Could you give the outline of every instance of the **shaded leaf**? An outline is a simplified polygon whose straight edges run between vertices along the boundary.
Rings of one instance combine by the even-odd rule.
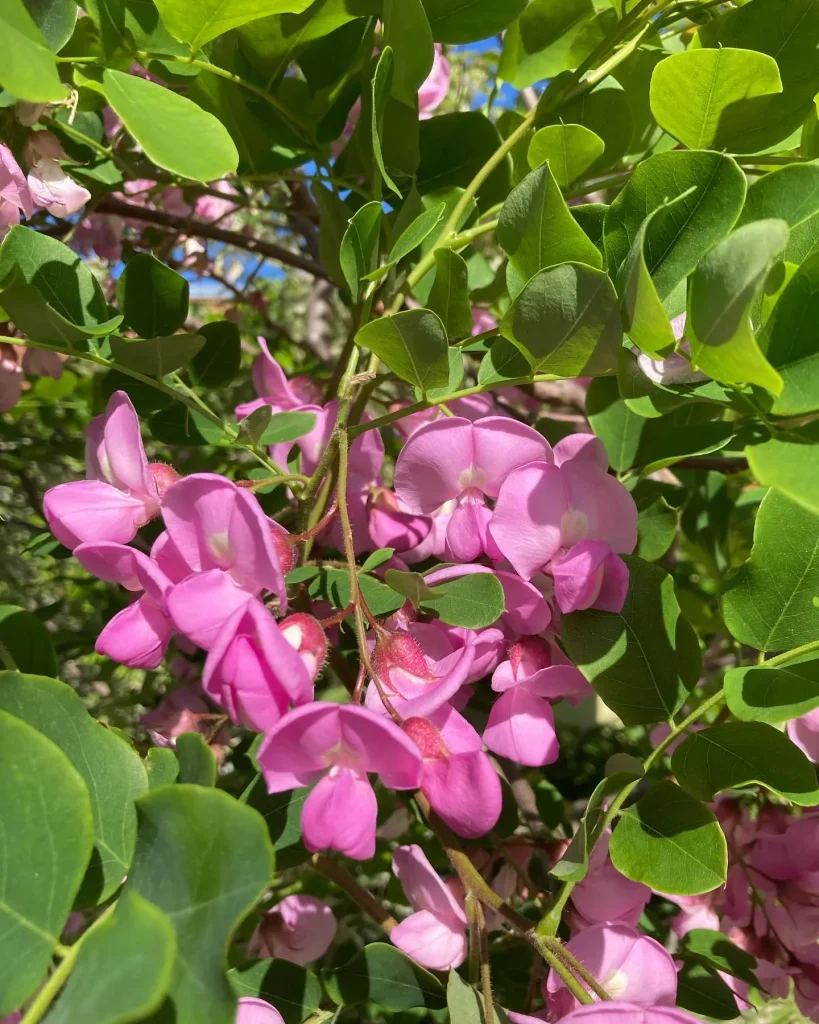
[[[420,389],[425,393],[431,388],[446,386],[449,378],[449,364],[447,354],[447,338],[445,328],[438,316],[429,309],[414,309],[372,321],[359,330],[356,336],[356,344],[374,353],[397,375]]]
[[[727,705],[734,716],[741,720],[759,721],[777,724],[806,714],[819,706],[819,660],[807,658],[791,661],[781,667],[745,666],[732,669],[725,674],[724,685]]]
[[[117,281],[116,293],[117,301],[125,319],[125,324],[142,337],[150,339],[173,334],[183,326],[188,313],[189,295],[188,281],[150,253],[138,252],[131,257]]]

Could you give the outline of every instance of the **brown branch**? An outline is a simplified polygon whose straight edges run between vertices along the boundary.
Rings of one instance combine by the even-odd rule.
[[[311,859],[314,868],[334,882],[389,934],[398,923],[380,903],[371,894],[361,887],[351,875],[339,864],[323,854],[315,854]]]
[[[692,469],[711,470],[728,474],[740,473],[746,471],[749,467],[747,459],[743,457],[708,457],[701,456],[682,459],[672,464],[672,469]]]
[[[188,235],[215,240],[258,254],[304,271],[320,279],[329,280],[329,276],[323,267],[307,258],[276,243],[258,239],[208,223],[182,216],[134,205],[109,196],[102,200],[96,207],[95,213],[114,214],[122,217],[154,224]]]

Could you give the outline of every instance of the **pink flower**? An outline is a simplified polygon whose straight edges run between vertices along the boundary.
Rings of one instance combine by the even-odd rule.
[[[497,497],[504,481],[512,471],[538,459],[551,459],[551,449],[543,437],[531,428],[512,419],[494,416],[473,422],[461,417],[446,418],[423,426],[412,435],[398,457],[395,473],[395,492],[411,512],[430,514],[449,500],[456,499],[457,505],[446,527],[447,546],[454,561],[471,562],[485,552],[497,558],[498,553],[487,531],[492,514],[484,499]]]
[[[309,895],[295,894],[285,898],[267,912],[251,938],[248,949],[249,956],[282,959],[304,966],[322,957],[333,943],[337,929],[337,924],[330,906],[322,900]]]
[[[203,715],[212,718],[211,709],[202,697],[192,690],[185,687],[179,687],[166,695],[157,707],[141,716],[140,723],[147,729],[154,744],[163,747],[175,747],[177,738],[185,733],[200,731],[199,723]]]
[[[196,198],[194,209],[196,216],[207,221],[215,221],[220,220],[236,209],[236,203],[227,198],[220,198],[207,193]],[[236,191],[227,181],[221,180],[211,184],[211,188],[221,193],[225,196],[231,196],[236,197]]]
[[[575,909],[588,924],[636,924],[651,896],[651,891],[646,885],[629,880],[614,867],[608,855],[609,835],[605,834],[595,846],[589,859],[589,869],[584,879],[574,887],[572,894],[572,902]]]
[[[22,358],[22,369],[27,374],[42,376],[48,376],[56,380],[61,378],[63,373],[63,365],[67,357],[60,353],[25,347]]]
[[[111,619],[97,639],[95,651],[123,664],[137,668],[154,669],[161,663],[172,634],[172,624],[167,612],[166,599],[172,584],[155,562],[142,552],[125,545],[109,542],[79,544],[73,553],[84,567],[99,579],[120,584],[128,590],[143,593],[140,598],[118,613]]]
[[[237,1014],[235,1024],[285,1024],[284,1019],[274,1007],[262,999],[243,997],[238,1000]]]
[[[29,219],[33,214],[33,200],[26,178],[7,145],[0,143],[0,241],[10,228],[20,222],[20,211]]]
[[[21,396],[24,377],[23,370],[17,359],[17,354],[13,346],[3,343],[0,347],[0,413],[9,411],[16,405]],[[2,206],[0,206],[0,215],[2,212]]]
[[[572,559],[558,586],[566,602],[586,599],[597,590],[597,596],[612,601],[622,590],[622,575],[602,558],[599,551],[593,556],[586,547],[573,553],[574,546],[586,541],[602,541],[613,552],[630,552],[636,544],[636,507],[631,496],[621,484],[607,473],[607,457],[600,441],[590,435],[575,434],[559,442],[554,451],[554,464],[547,460],[533,461],[509,474],[500,489],[489,531],[499,549],[523,578],[528,580],[553,559]],[[579,578],[575,585],[569,581],[573,571]]]
[[[611,1001],[606,1003],[596,1003],[578,1008],[563,1019],[565,1024],[696,1024],[697,1019],[681,1010],[664,1007],[648,1007],[632,1003]]]
[[[555,600],[561,612],[566,614],[592,607],[613,612],[621,611],[626,598],[629,582],[628,570],[622,559],[617,556],[605,542],[594,540],[585,540],[574,545],[563,554],[556,555],[552,560],[551,571],[555,586]]]
[[[93,253],[110,263],[117,263],[121,258],[122,253],[123,219],[115,215],[92,214],[81,220],[72,237],[70,245],[87,258]]]
[[[371,489],[366,488],[364,492],[366,494],[369,536],[376,548],[391,547],[399,554],[416,548],[426,540],[432,528],[432,519],[427,516],[419,516],[405,509],[395,493],[387,488],[380,487]]]
[[[405,732],[415,743],[422,755],[421,788],[433,809],[457,834],[465,838],[477,838],[489,832],[496,824],[501,812],[502,796],[499,778],[489,759],[482,749],[480,736],[460,714],[447,705],[434,712],[427,718],[413,717],[406,719],[403,726]]]
[[[163,517],[177,557],[189,567],[191,574],[174,587],[168,598],[168,609],[176,628],[199,646],[208,649],[227,620],[253,597],[266,590],[278,596],[282,610],[286,610],[286,595],[282,565],[274,537],[281,543],[286,537],[286,530],[266,517],[254,495],[217,474],[201,473],[186,477],[171,486],[162,500]]]
[[[584,930],[569,941],[566,948],[578,959],[614,1000],[621,999],[642,1006],[675,1006],[677,990],[677,971],[671,956],[657,941],[626,925],[598,925]],[[544,994],[553,1019],[560,1019],[578,1007],[578,1002],[557,973],[551,970],[544,985]]]
[[[67,176],[60,165],[59,161],[68,159],[58,140],[50,131],[40,131],[30,134],[26,147],[26,158],[29,164],[28,186],[35,205],[44,208],[53,216],[64,219],[79,210],[90,198],[90,192]]]
[[[305,801],[302,812],[302,829],[305,846],[313,852],[331,848],[360,861],[368,859],[375,853],[376,798],[367,777],[368,772],[377,773],[386,787],[400,790],[417,789],[420,782],[421,758],[413,742],[390,720],[377,715],[362,707],[318,702],[306,705],[288,713],[268,733],[257,755],[269,792],[280,792],[316,784]]]
[[[506,649],[506,638],[502,630],[492,627],[476,630],[450,626],[437,619],[430,622],[409,622],[405,628],[418,643],[426,657],[439,661],[460,650],[470,646],[473,655],[471,668],[464,681],[465,686],[483,678],[497,666]]]
[[[720,927],[720,919],[714,908],[714,902],[722,890],[718,889],[713,892],[694,896],[668,896],[668,899],[678,904],[682,912],[672,920],[673,931],[681,938],[693,929],[705,929],[718,931]]]
[[[472,336],[482,334],[497,329],[498,325],[498,321],[488,310],[478,307],[473,307],[472,312]]]
[[[789,738],[812,762],[819,762],[819,707],[798,718],[788,721],[786,729]]]
[[[467,946],[465,930],[467,922],[463,908],[434,870],[418,845],[399,846],[393,853],[393,872],[401,882],[406,896],[415,911],[391,931],[390,941],[426,969],[444,971],[458,967],[465,958]]]
[[[280,365],[271,354],[266,339],[262,336],[257,336],[257,341],[262,351],[255,359],[252,370],[252,379],[259,399],[236,407],[236,415],[238,419],[244,418],[256,409],[266,404],[271,406],[276,411],[292,411],[306,405],[311,405],[321,400],[322,390],[315,380],[306,376],[298,376],[289,381]]]
[[[451,72],[449,63],[443,54],[441,44],[435,43],[435,53],[432,68],[428,76],[421,85],[418,92],[418,101],[422,119],[439,106],[446,96],[450,86]]]
[[[405,717],[427,716],[448,702],[466,682],[469,676],[474,656],[474,649],[467,645],[437,660],[434,653],[427,657],[416,639],[405,631],[397,631],[377,641],[373,655],[373,667],[384,690],[396,710]],[[367,707],[379,714],[386,714],[381,698],[374,683],[370,681],[365,698]]]
[[[44,498],[44,514],[54,535],[67,547],[72,548],[85,541],[108,541],[125,544],[134,538],[139,528],[151,520],[160,510],[158,489],[142,443],[137,415],[126,393],[118,390],[110,397],[105,413],[92,419],[86,430],[85,460],[88,479],[59,485],[49,490]]]
[[[292,705],[309,703],[313,695],[313,678],[302,657],[276,623],[268,609],[257,598],[251,598],[236,608],[216,635],[208,654],[203,673],[203,689],[216,703],[225,708],[233,721],[258,731],[264,731],[273,727]]]

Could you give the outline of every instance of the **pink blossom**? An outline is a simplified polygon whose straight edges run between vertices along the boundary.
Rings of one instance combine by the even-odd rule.
[[[721,892],[721,888],[710,893],[694,896],[667,896],[668,899],[678,904],[682,912],[672,920],[672,926],[675,933],[681,938],[694,929],[705,929],[718,931],[720,927],[720,919],[714,908],[715,900]]]
[[[257,341],[262,351],[255,359],[252,369],[252,379],[259,398],[252,402],[241,405],[236,408],[237,419],[243,418],[263,405],[268,404],[276,411],[291,411],[320,401],[322,394],[321,388],[312,378],[305,376],[298,376],[288,380],[280,365],[271,354],[266,339],[262,336],[257,336]]]
[[[597,925],[582,931],[568,942],[566,948],[578,959],[614,1000],[619,999],[646,1007],[672,1006],[676,1003],[677,973],[674,962],[666,950],[655,940],[626,925]],[[544,986],[544,994],[553,1019],[560,1019],[578,1007],[578,1002],[556,971],[550,971]]]
[[[287,609],[283,569],[273,536],[286,537],[286,530],[266,517],[254,496],[225,478],[215,474],[201,473],[185,477],[170,487],[162,500],[163,517],[177,558],[189,567],[191,574],[174,587],[168,598],[168,610],[177,629],[200,646],[208,650],[228,618],[265,590],[278,596],[282,610]]]
[[[28,218],[33,214],[33,199],[25,176],[7,145],[0,143],[0,241],[4,237],[8,230],[20,222],[20,211]]]
[[[447,525],[446,542],[453,561],[472,562],[484,552],[496,557],[498,553],[487,530],[492,514],[484,499],[497,497],[504,481],[512,471],[538,459],[551,459],[551,449],[543,437],[531,428],[514,420],[498,416],[481,418],[474,423],[462,417],[454,417],[427,424],[415,432],[400,453],[395,469],[395,492],[412,512],[429,514],[449,500],[457,499],[457,505]]]
[[[327,653],[327,637],[321,625],[316,618],[305,613],[295,613],[282,620],[279,625],[282,634],[288,642],[297,652],[312,682],[316,680],[324,664]]]
[[[406,631],[397,631],[377,641],[373,655],[373,667],[382,687],[397,711],[405,717],[427,716],[448,702],[467,681],[474,658],[474,648],[466,646],[440,658],[436,658],[437,650],[427,657],[417,640]],[[370,681],[365,698],[367,707],[380,714],[386,713],[375,683]]]
[[[617,556],[605,541],[585,540],[574,545],[562,554],[558,553],[552,560],[551,571],[554,581],[556,603],[563,614],[592,607],[607,611],[619,612],[625,603],[629,581],[628,570],[622,559]]]
[[[194,208],[196,216],[207,221],[215,221],[220,220],[236,209],[236,203],[228,198],[220,198],[211,194],[203,194],[196,199]],[[211,183],[211,188],[227,197],[231,196],[236,197],[235,189],[227,182],[222,180]]]
[[[109,542],[81,543],[75,549],[74,554],[83,566],[99,579],[120,584],[129,591],[142,592],[142,596],[112,618],[97,638],[96,651],[122,664],[137,668],[152,669],[158,667],[164,656],[173,630],[166,603],[171,582],[151,558],[139,551],[123,544]]]
[[[59,162],[68,159],[57,139],[50,131],[40,131],[30,134],[26,147],[26,156],[30,169],[27,181],[35,205],[44,208],[53,216],[60,218],[68,217],[82,207],[90,198],[90,192],[66,175]]]
[[[477,838],[484,835],[494,827],[500,815],[502,796],[498,775],[482,748],[479,733],[456,711],[446,704],[426,718],[412,717],[405,720],[403,730],[415,743],[422,755],[421,788],[433,809],[457,834],[465,838]]]
[[[478,307],[472,307],[472,335],[474,336],[495,330],[498,326],[498,321],[488,310]]]
[[[56,380],[62,377],[64,367],[63,365],[67,357],[63,354],[46,350],[25,347],[22,358],[22,369],[26,374],[51,377]]]
[[[132,540],[140,527],[150,521],[160,511],[158,490],[142,444],[138,417],[126,392],[118,391],[110,397],[105,413],[92,419],[86,430],[85,460],[88,479],[59,485],[50,489],[44,498],[44,514],[54,535],[67,547],[72,548],[86,541],[108,541],[124,544]]]
[[[238,1000],[237,1012],[235,1024],[285,1024],[284,1019],[278,1011],[272,1005],[261,999],[247,997],[243,997]]]
[[[399,554],[416,548],[426,540],[432,529],[432,519],[427,516],[419,516],[407,510],[393,491],[383,487],[365,488],[367,507],[369,536],[376,548],[391,547]]]
[[[256,957],[282,959],[303,966],[321,958],[333,943],[337,929],[337,924],[330,906],[322,900],[309,895],[295,894],[286,897],[267,912],[251,938],[248,948],[249,955]]]
[[[21,396],[24,377],[23,370],[19,364],[15,350],[11,345],[3,343],[0,347],[0,413],[6,412],[14,408]],[[2,213],[2,206],[0,206],[0,213]]]
[[[422,119],[438,107],[447,95],[450,86],[451,72],[449,63],[443,54],[441,44],[435,43],[434,48],[435,52],[432,68],[428,76],[421,85],[418,92],[418,101]]]
[[[276,623],[268,609],[257,598],[251,598],[234,610],[216,635],[210,648],[203,673],[203,689],[216,703],[225,708],[233,721],[258,731],[264,731],[273,727],[292,704],[296,706],[309,702],[313,696],[313,678],[302,657]]]
[[[637,543],[637,514],[633,499],[623,486],[606,472],[607,460],[600,441],[592,436],[576,434],[564,439],[555,447],[553,463],[547,460],[533,461],[509,474],[500,489],[489,531],[499,549],[524,579],[529,579],[556,557],[574,559],[580,582],[573,588],[566,572],[559,587],[567,599],[585,599],[596,589],[608,599],[622,590],[620,571],[609,568],[611,583],[605,581],[605,564],[599,578],[591,569],[587,548],[573,553],[572,548],[584,541],[603,541],[612,552],[630,552]]]
[[[420,847],[414,844],[398,847],[393,854],[393,872],[401,882],[406,896],[415,911],[390,932],[390,941],[426,969],[444,971],[458,967],[465,958],[467,946],[465,930],[467,922],[463,908],[434,870]]]
[[[86,257],[93,253],[110,263],[117,263],[122,257],[122,241],[124,222],[120,217],[113,215],[92,214],[81,220],[75,231],[71,240],[72,247]]]
[[[439,661],[458,651],[468,647],[472,648],[473,655],[471,668],[464,681],[464,685],[476,682],[494,670],[506,650],[506,638],[502,630],[491,627],[480,630],[471,630],[461,627],[450,626],[436,619],[430,622],[412,622],[407,624],[405,628],[418,643],[425,655],[435,661]]]
[[[185,733],[201,731],[198,725],[203,716],[212,717],[212,712],[206,701],[191,689],[183,686],[172,690],[165,696],[157,707],[141,716],[140,723],[147,729],[154,744],[163,747],[175,747],[177,738]]]
[[[664,1007],[651,1007],[619,1001],[611,1001],[606,1003],[588,1005],[576,1009],[563,1019],[564,1024],[696,1024],[697,1019],[681,1010]]]
[[[814,762],[819,762],[819,707],[798,718],[790,720],[787,724],[786,728],[788,736],[795,745],[800,748],[809,759]]]
[[[414,743],[390,720],[359,706],[317,702],[300,707],[286,714],[268,733],[257,755],[269,792],[279,792],[316,784],[305,801],[302,812],[302,829],[305,846],[313,852],[332,848],[359,861],[369,859],[375,853],[376,798],[367,777],[368,772],[377,773],[386,787],[400,790],[417,789],[420,782],[421,758]]]
[[[583,880],[576,885],[572,892],[572,905],[588,924],[636,924],[651,896],[651,891],[646,885],[629,880],[614,867],[608,854],[609,834],[604,834],[595,846],[590,856],[588,872]]]

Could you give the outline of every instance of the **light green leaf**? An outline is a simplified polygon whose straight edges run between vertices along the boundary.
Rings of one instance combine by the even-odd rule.
[[[530,142],[528,152],[529,167],[536,168],[545,162],[549,163],[550,168],[557,184],[561,189],[565,189],[580,177],[603,154],[605,147],[603,140],[594,132],[581,125],[569,124],[548,125],[537,131]]]
[[[232,29],[250,22],[273,15],[289,13],[299,14],[311,5],[311,0],[158,0],[156,4],[165,26],[176,39],[189,44],[193,54],[206,43]]]
[[[428,308],[438,315],[444,326],[448,337],[452,339],[468,336],[472,329],[472,314],[469,300],[468,271],[467,264],[461,256],[449,248],[435,250],[436,275],[427,302]]]
[[[753,972],[757,965],[756,958],[730,941],[724,933],[703,928],[695,928],[686,933],[681,942],[682,948],[687,956],[698,959],[710,966],[740,979],[754,987],[758,984]]]
[[[360,347],[368,349],[376,355],[397,375],[420,389],[425,393],[431,388],[446,386],[449,378],[449,364],[447,354],[447,338],[445,328],[438,316],[429,309],[414,309],[372,321],[364,326],[356,335],[356,342]]]
[[[667,503],[664,497],[660,497],[644,508],[639,509],[637,522],[638,536],[638,545],[635,553],[647,561],[657,561],[667,553],[675,539],[678,525],[678,511]]]
[[[749,186],[745,203],[737,226],[758,220],[776,218],[786,221],[791,228],[796,227],[819,212],[819,163],[806,163],[775,168],[759,177]]]
[[[681,957],[682,963],[677,976],[677,1006],[707,1019],[717,1021],[736,1021],[740,1012],[733,991],[717,971],[708,965]]]
[[[50,633],[37,615],[19,606],[0,604],[0,642],[10,654],[18,670],[22,672],[52,676],[57,674],[57,662]]]
[[[272,445],[295,440],[309,433],[316,427],[316,414],[303,412],[284,412],[282,413],[274,413],[270,418],[258,442],[263,445]]]
[[[758,51],[722,47],[718,49],[693,48],[670,56],[657,65],[652,76],[650,91],[651,110],[660,126],[691,149],[718,149],[731,148],[731,144],[759,115],[759,98],[782,92],[782,83],[777,62],[771,57]]]
[[[519,276],[522,284],[528,281],[540,270],[563,263],[576,262],[599,268],[602,264],[601,254],[572,217],[548,164],[544,164],[529,174],[509,195],[502,208],[496,233],[498,241],[509,257],[510,263]]]
[[[388,255],[388,265],[393,265],[415,250],[438,225],[444,216],[447,208],[444,202],[432,204],[428,209],[424,210],[404,229],[393,243]]]
[[[608,799],[623,789],[625,785],[642,776],[642,765],[640,773],[628,772],[617,772],[606,776],[596,787],[590,797],[579,827],[576,831],[569,845],[557,863],[548,873],[564,882],[579,882],[587,875],[589,863],[589,851],[598,841],[603,812]]]
[[[176,755],[179,765],[179,782],[205,786],[215,786],[217,773],[216,761],[212,750],[205,742],[204,737],[196,732],[189,732],[178,736],[176,743]]]
[[[549,373],[562,377],[595,376],[612,372],[616,369],[618,353],[622,342],[622,331],[616,293],[610,280],[604,272],[581,264],[565,263],[536,273],[526,284],[501,322],[500,329],[503,336],[517,345],[529,361],[534,373]]]
[[[384,115],[391,93],[394,74],[394,56],[391,47],[385,46],[378,59],[371,84],[371,131],[373,154],[383,182],[400,198],[402,194],[400,190],[387,172],[382,149],[382,136],[384,129]]]
[[[682,615],[675,595],[672,577],[660,567],[633,556],[623,556],[629,569],[630,583],[625,604],[620,614],[594,610],[576,612],[561,618],[562,638],[568,655],[594,687],[603,701],[628,725],[649,724],[668,719],[681,708],[700,675],[702,661],[696,634]]]
[[[547,104],[542,105],[536,121],[538,127],[548,124],[570,123],[580,125],[595,133],[604,143],[604,153],[587,169],[586,176],[599,174],[623,160],[631,148],[634,126],[629,98],[625,90],[614,77],[608,77],[596,85],[592,90],[564,103],[555,111],[549,111]],[[598,27],[609,17],[608,12],[591,22],[590,28]]]
[[[359,208],[350,220],[341,243],[339,258],[341,269],[351,294],[354,303],[359,301],[363,279],[372,273],[377,263],[382,214],[382,206],[380,202],[370,202]]]
[[[481,361],[478,374],[478,383],[484,385],[501,381],[529,377],[531,373],[531,368],[528,361],[519,348],[502,337],[493,341],[488,351]]]
[[[79,1021],[92,1021],[96,1024],[126,1024],[143,1019],[158,1008],[166,993],[170,982],[175,953],[175,931],[168,917],[133,890],[117,901],[115,913],[85,937],[68,982],[48,1018],[50,1024],[75,1024]]]
[[[554,78],[565,70],[576,68],[603,38],[606,26],[616,21],[613,12],[605,12],[605,17],[597,17],[592,0],[531,0],[519,20],[511,25],[505,35],[498,76],[521,90],[544,78]]]
[[[458,44],[478,41],[497,34],[507,27],[524,9],[526,0],[506,0],[501,4],[494,0],[422,0],[425,8],[434,39],[447,44]]]
[[[396,99],[415,108],[419,88],[427,77],[432,67],[434,55],[432,34],[422,0],[385,0],[383,19],[384,28],[383,43],[392,48],[395,60],[392,94]]]
[[[783,252],[788,240],[788,225],[782,220],[756,221],[738,229],[711,250],[704,258],[692,277],[689,290],[686,335],[690,342],[692,364],[716,379],[729,384],[750,383],[757,384],[778,395],[783,389],[782,378],[763,355],[754,337],[750,319],[751,308],[775,258]]]
[[[434,585],[428,585],[421,574],[388,569],[385,575],[385,581],[389,587],[424,610],[432,613],[442,621],[450,625],[471,629],[479,629],[492,625],[503,614],[505,603],[503,587],[497,577],[490,572],[465,574]]]
[[[15,268],[0,288],[0,294],[7,316],[26,337],[32,340],[72,345],[84,341],[89,337],[105,336],[121,324],[122,317],[118,316],[106,322],[92,326],[78,326],[63,317],[45,298],[42,292],[35,285],[25,283],[19,268]]]
[[[111,351],[116,363],[124,368],[134,370],[146,375],[161,378],[186,365],[200,352],[205,344],[205,338],[196,334],[178,334],[165,337],[158,337],[141,340],[131,340],[116,336],[110,338]]]
[[[675,895],[696,895],[714,890],[725,882],[727,870],[727,846],[724,834],[712,811],[672,782],[659,781],[634,804],[623,811],[611,838],[609,851],[614,867],[632,881],[643,883],[660,892]]]
[[[312,1015],[319,1014],[322,997],[322,986],[317,976],[311,971],[285,960],[259,960],[243,970],[230,970],[229,975],[232,985],[240,997],[261,999],[271,1004],[280,1012],[286,1024],[301,1024],[307,1020],[320,1021]]]
[[[723,592],[722,611],[725,622],[732,635],[742,643],[761,651],[786,651],[816,639],[819,628],[819,610],[814,606],[813,597],[819,593],[819,515],[796,504],[784,495],[773,490],[764,497],[758,511],[754,531],[754,543],[749,560],[727,579]]]
[[[790,662],[780,667],[767,668],[763,665],[750,667],[740,667],[729,670],[724,677],[724,686],[728,707],[735,717],[744,721],[759,721],[777,724],[806,714],[819,706],[819,660],[808,657]]]
[[[586,401],[586,413],[593,431],[602,440],[607,452],[611,468],[619,473],[631,468],[635,461],[646,421],[631,411],[620,396],[616,378],[605,377],[594,379],[587,390]]]
[[[311,580],[308,591],[312,598],[327,600],[336,608],[343,609],[349,605],[351,597],[348,572],[342,569],[324,568]],[[367,574],[359,572],[359,586],[370,610],[376,617],[383,617],[397,610],[405,600],[387,585]]]
[[[233,379],[239,371],[241,360],[241,341],[238,327],[233,321],[223,320],[210,322],[199,327],[197,333],[206,340],[203,347],[194,357],[187,369],[195,383],[204,388],[222,388]]]
[[[150,81],[107,68],[103,76],[103,88],[109,103],[150,159],[158,166],[184,177],[204,182],[221,178],[226,174],[237,169],[238,153],[230,135],[218,119],[185,97]]]
[[[188,313],[189,297],[189,285],[186,279],[149,253],[137,252],[129,260],[117,282],[116,295],[118,304],[123,314],[126,325],[142,337],[150,339],[173,334],[183,326]]]
[[[394,946],[383,943],[372,943],[365,946],[347,963],[325,974],[330,991],[339,1004],[348,1007],[363,1003],[371,1003],[396,1013],[419,1007],[438,1009],[445,1007],[445,996],[443,987],[436,977],[419,966]]]
[[[222,428],[201,414],[177,402],[170,406],[160,410],[150,417],[148,422],[151,433],[155,439],[169,445],[212,445],[225,443],[231,440]]]
[[[46,974],[87,865],[93,844],[93,826],[89,797],[84,781],[61,750],[32,726],[0,710],[0,774],[4,780],[0,792],[0,830],[5,839],[0,849],[0,958],[3,964],[3,983],[0,989],[0,1013],[5,1016],[18,1008],[34,993]]]
[[[22,0],[4,0],[0,14],[0,85],[20,99],[41,103],[66,99],[68,92],[67,87],[60,81],[54,56]]]
[[[78,17],[78,10],[73,0],[24,0],[25,6],[49,48],[55,53],[59,52],[72,36]]]
[[[712,726],[688,736],[672,755],[671,764],[672,770],[681,786],[699,799],[710,802],[719,791],[755,784],[759,784],[798,806],[813,806],[819,799],[815,769],[805,755],[781,732],[772,726],[761,722],[731,722]]]
[[[148,784],[150,790],[174,783],[178,777],[180,768],[176,755],[172,749],[163,747],[152,747],[148,752],[145,762],[145,766],[148,776]]]
[[[136,851],[126,890],[138,892],[169,916],[176,931],[177,951],[170,988],[177,1024],[234,1024],[237,1001],[226,976],[226,948],[241,919],[253,908],[269,884],[273,869],[273,851],[261,816],[219,790],[202,786],[178,784],[151,791],[139,801],[139,829]]]
[[[447,350],[449,369],[449,376],[446,386],[430,389],[427,393],[428,399],[433,400],[439,399],[451,394],[459,389],[463,383],[464,373],[464,357],[461,349],[454,346]],[[423,397],[423,393],[416,387],[415,392],[416,398],[420,401]]]
[[[104,901],[119,887],[131,864],[136,834],[136,815],[134,800],[147,790],[147,778],[139,756],[127,741],[97,722],[90,716],[81,699],[71,687],[59,681],[38,676],[7,672],[0,674],[0,710],[21,719],[44,735],[60,748],[79,773],[90,793],[95,849],[79,896],[83,904],[90,905]]]
[[[761,484],[775,488],[810,512],[819,515],[819,436],[813,423],[799,430],[792,430],[764,443],[748,446],[745,451],[751,470]]]

